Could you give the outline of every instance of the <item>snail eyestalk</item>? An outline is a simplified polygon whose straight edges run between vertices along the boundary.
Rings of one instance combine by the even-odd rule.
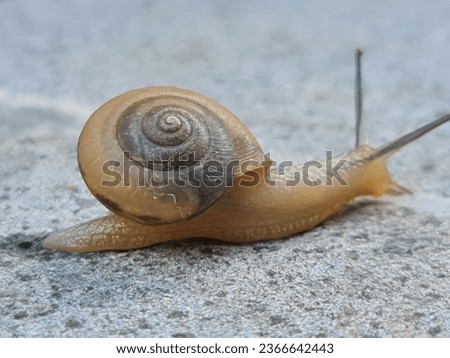
[[[362,144],[364,144],[367,142],[365,136],[364,124],[362,119],[363,101],[362,85],[361,64],[362,51],[358,48],[355,52],[355,109],[356,139],[355,148]]]
[[[423,126],[388,143],[376,149],[372,154],[364,159],[368,161],[374,160],[381,157],[387,157],[393,154],[400,149],[406,145],[412,142],[434,129],[442,125],[450,120],[450,114],[447,114]]]

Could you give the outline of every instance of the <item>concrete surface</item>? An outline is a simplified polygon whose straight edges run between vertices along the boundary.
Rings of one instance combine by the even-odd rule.
[[[173,85],[193,89],[216,99],[240,116],[274,159],[299,161],[324,158],[326,148],[340,154],[353,146],[353,52],[356,47],[364,48],[365,113],[371,143],[377,146],[450,110],[450,30],[448,1],[316,1],[312,2],[276,1],[63,1],[2,0],[0,10],[0,337],[151,337],[316,336],[339,337],[450,337],[450,168],[449,124],[436,130],[393,157],[389,164],[395,178],[415,191],[415,195],[401,198],[363,199],[352,203],[338,216],[310,232],[283,240],[246,245],[233,245],[197,239],[164,244],[142,250],[75,255],[41,249],[40,242],[45,235],[106,213],[105,209],[90,196],[77,171],[75,141],[88,115],[106,100],[129,89],[158,84]]]

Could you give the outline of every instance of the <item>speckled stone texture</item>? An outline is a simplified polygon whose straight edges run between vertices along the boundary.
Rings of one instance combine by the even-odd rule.
[[[364,48],[365,115],[370,142],[377,146],[450,111],[450,3],[446,1],[279,1],[116,1],[2,0],[0,4],[0,337],[267,337],[450,337],[450,125],[445,125],[401,151],[389,161],[395,179],[416,192],[406,197],[361,198],[348,206],[339,215],[307,233],[282,240],[242,246],[198,239],[162,244],[142,250],[74,255],[42,249],[40,242],[49,233],[107,213],[85,188],[76,166],[76,140],[84,122],[91,112],[110,98],[124,91],[150,85],[170,85],[193,89],[215,99],[240,116],[274,160],[301,161],[324,158],[326,149],[340,155],[354,144],[353,101],[353,52],[356,47]]]

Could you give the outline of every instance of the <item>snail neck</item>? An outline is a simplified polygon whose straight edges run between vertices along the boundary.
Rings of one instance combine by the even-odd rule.
[[[339,158],[333,159],[332,164],[337,165],[342,159],[343,163],[339,172],[342,176],[332,175],[327,171],[327,162],[315,162],[322,164],[310,169],[308,178],[302,177],[307,163],[286,168],[280,175],[278,168],[262,167],[248,173],[235,183],[219,201],[202,215],[191,221],[198,222],[212,223],[205,228],[205,236],[220,238],[230,241],[247,242],[284,237],[310,229],[339,211],[343,206],[354,198],[363,195],[380,196],[387,192],[393,185],[384,160],[380,159],[368,162],[358,162],[361,153],[354,151]]]

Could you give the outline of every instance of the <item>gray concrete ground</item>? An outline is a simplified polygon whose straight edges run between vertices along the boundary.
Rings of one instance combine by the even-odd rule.
[[[377,146],[450,110],[450,3],[446,1],[266,1],[108,1],[2,0],[0,6],[0,337],[206,336],[258,336],[397,337],[450,336],[450,168],[449,124],[417,141],[389,161],[393,177],[416,192],[413,196],[375,200],[366,197],[347,206],[342,213],[310,232],[283,240],[245,245],[233,245],[197,239],[159,245],[142,250],[74,255],[42,249],[40,242],[45,235],[107,212],[89,193],[76,170],[76,139],[88,115],[106,100],[129,89],[162,84],[190,88],[216,99],[241,117],[273,159],[300,161],[323,158],[326,148],[340,154],[353,146],[353,52],[356,47],[364,48],[365,110],[370,141]]]

